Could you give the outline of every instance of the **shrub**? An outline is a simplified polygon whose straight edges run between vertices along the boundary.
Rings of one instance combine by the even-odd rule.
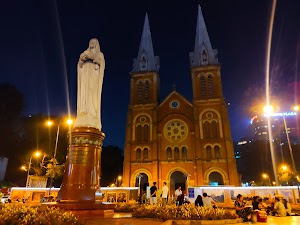
[[[0,207],[0,225],[15,225],[20,224],[33,225],[37,224],[42,225],[53,225],[51,224],[60,225],[73,225],[71,224],[79,225],[83,225],[84,223],[79,221],[75,215],[70,212],[66,212],[61,210],[57,208],[44,206],[27,206],[16,204],[2,204]]]
[[[195,206],[191,204],[185,204],[187,205],[178,206],[172,205],[168,205],[164,207],[156,205],[136,205],[133,209],[133,216],[139,218],[156,218],[164,220],[174,219],[183,220],[210,220],[233,219],[237,218],[233,210],[224,209],[220,208],[214,209],[210,207],[201,207]]]

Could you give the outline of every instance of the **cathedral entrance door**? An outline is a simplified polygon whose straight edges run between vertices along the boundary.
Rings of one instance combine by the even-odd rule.
[[[175,190],[180,186],[183,193],[186,194],[186,175],[183,173],[179,171],[176,171],[172,173],[170,179],[170,195],[173,196],[171,195],[175,196]]]
[[[149,186],[148,176],[144,173],[140,173],[136,178],[136,180],[135,187],[139,187],[140,192],[139,194],[143,195],[141,194],[146,193],[147,187],[148,186]]]
[[[218,172],[212,172],[211,174],[210,172],[209,179],[209,184],[213,186],[220,185],[224,185],[224,183],[222,175]]]

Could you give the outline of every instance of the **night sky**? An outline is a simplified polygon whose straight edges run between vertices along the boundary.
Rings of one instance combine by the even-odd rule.
[[[70,112],[75,116],[77,92],[77,64],[79,56],[88,46],[89,40],[94,37],[98,38],[106,61],[106,65],[102,97],[102,126],[106,136],[104,145],[115,145],[123,148],[125,136],[126,117],[129,101],[130,73],[133,60],[137,55],[145,16],[148,13],[155,55],[160,56],[161,101],[172,91],[172,85],[176,83],[176,90],[189,100],[192,101],[192,93],[189,60],[189,53],[194,47],[195,30],[198,4],[200,3],[212,45],[219,53],[219,61],[222,66],[221,72],[224,96],[230,104],[229,111],[233,139],[237,140],[245,135],[247,126],[249,125],[252,103],[264,94],[265,82],[265,65],[267,38],[272,0],[242,0],[165,1],[161,0],[117,1],[35,0],[12,0],[1,3],[0,15],[1,27],[0,41],[1,45],[0,55],[1,69],[0,82],[8,82],[16,86],[25,97],[24,115],[42,113],[61,116]],[[283,93],[296,91],[288,88],[288,83],[297,81],[297,66],[300,60],[300,0],[278,0],[275,17],[271,58],[271,79],[272,91],[279,96]]]

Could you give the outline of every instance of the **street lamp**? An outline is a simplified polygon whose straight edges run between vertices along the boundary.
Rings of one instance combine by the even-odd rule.
[[[41,156],[41,152],[39,151],[35,151],[37,152],[33,152],[35,153],[31,155],[28,166],[27,177],[26,186],[28,189],[29,185],[29,178],[31,166],[32,159],[33,155],[34,157],[38,157]],[[25,169],[25,166],[22,166],[23,169]]]
[[[119,183],[118,181],[119,185],[120,186],[121,186],[122,176],[118,176],[118,179]]]
[[[272,140],[273,140],[272,133],[271,123],[270,116],[271,114],[274,110],[273,106],[268,104],[269,105],[264,106],[263,110],[268,119],[267,118],[268,126],[268,133],[270,149],[272,161],[273,171],[276,183],[278,183],[278,179],[276,167],[276,159],[274,150]]]
[[[56,137],[55,146],[53,158],[56,159],[57,150],[58,142],[59,135],[60,131],[60,123],[57,123],[57,128]],[[66,121],[66,122],[70,127],[73,123],[73,120],[70,118],[69,117]],[[46,123],[47,126],[50,127],[55,123],[51,120],[48,120]]]
[[[271,184],[270,177],[268,175],[264,173],[263,175],[262,175],[264,179],[268,179],[269,181],[269,186],[271,186]]]
[[[53,157],[54,161],[56,160],[57,150],[59,136],[60,130],[60,124],[58,121],[57,125],[56,138],[54,152]],[[46,124],[49,128],[55,123],[52,120],[48,120],[47,122],[46,120]],[[70,127],[73,124],[73,120],[70,118],[69,117],[66,121],[66,122]],[[52,186],[53,181],[53,177],[51,177],[50,184],[50,188],[49,193],[50,195],[50,191]]]

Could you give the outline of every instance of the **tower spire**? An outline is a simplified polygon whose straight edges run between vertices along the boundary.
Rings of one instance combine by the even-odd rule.
[[[153,48],[151,35],[149,22],[148,15],[146,12],[145,18],[144,25],[142,33],[140,45],[137,58],[134,59],[132,72],[149,71],[158,71],[159,69],[159,58],[158,56],[154,56],[154,52]]]
[[[212,49],[211,43],[208,34],[206,26],[204,20],[200,5],[198,7],[198,12],[196,30],[195,44],[194,48],[194,52],[190,52],[190,62],[191,66],[198,66],[212,64],[218,64],[217,51],[216,49]]]

